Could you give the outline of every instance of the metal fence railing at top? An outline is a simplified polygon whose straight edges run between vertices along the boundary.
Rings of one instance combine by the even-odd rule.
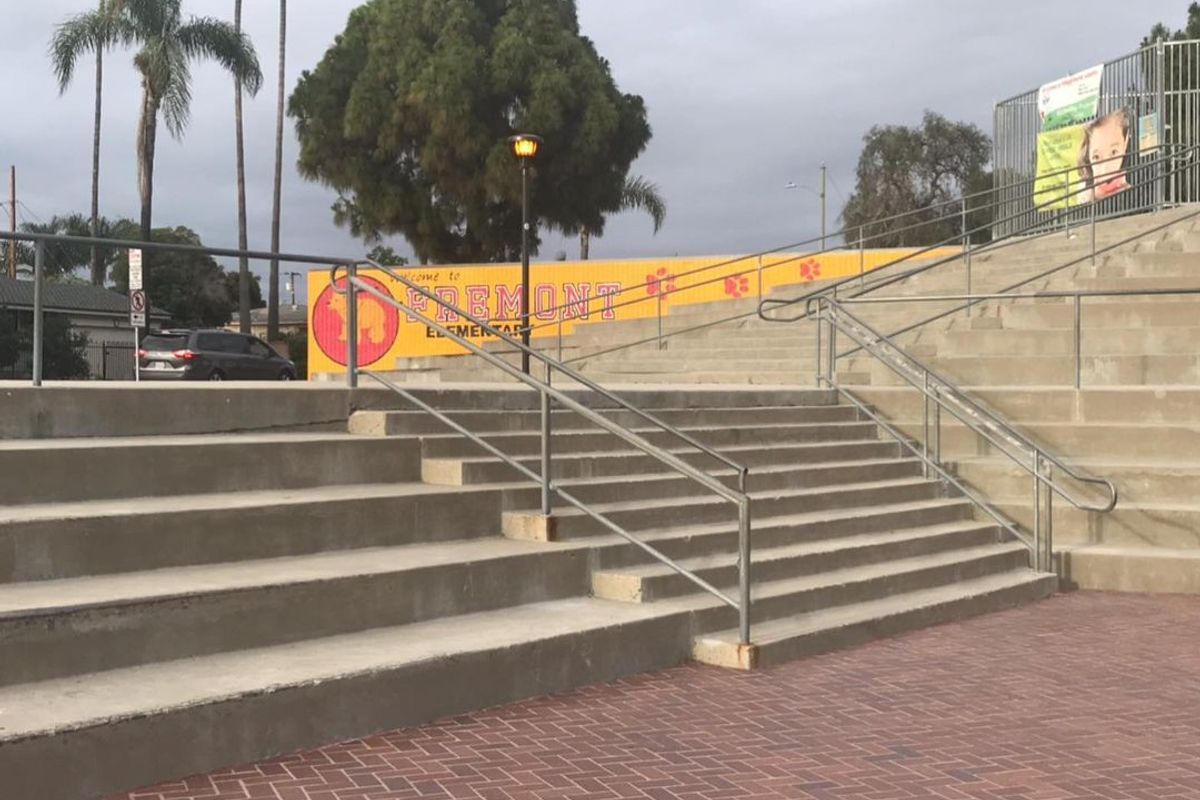
[[[1193,148],[1200,140],[1200,40],[1168,42],[1161,41],[1103,64],[1097,117],[1123,110],[1128,111],[1130,127],[1128,165],[1134,168],[1160,153],[1166,154],[1161,179],[1144,181],[1120,195],[1112,210],[1118,214],[1152,205],[1200,202],[1200,161]],[[1032,89],[997,103],[993,112],[993,171],[999,184],[1011,187],[1037,178],[1037,138],[1042,129],[1038,104],[1039,89]],[[1001,216],[1008,220],[995,228],[998,237],[1039,223],[1052,224],[1047,220],[1038,220],[1029,198],[1007,189],[1000,190]],[[1148,125],[1156,120],[1160,135],[1153,146],[1155,155],[1142,151],[1138,134],[1143,122]],[[1086,209],[1080,208],[1057,224],[1074,224],[1087,215]]]

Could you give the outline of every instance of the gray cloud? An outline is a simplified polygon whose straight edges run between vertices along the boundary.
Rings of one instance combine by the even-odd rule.
[[[830,167],[831,228],[844,195],[853,189],[853,171],[862,135],[872,124],[912,124],[926,107],[990,130],[993,101],[1132,50],[1155,21],[1181,27],[1187,9],[1185,0],[1056,0],[1012,0],[1004,5],[960,0],[741,0],[579,0],[582,29],[610,62],[621,89],[645,96],[656,136],[633,170],[660,184],[669,205],[667,225],[657,237],[643,214],[617,217],[593,247],[593,258],[748,252],[812,236],[819,230],[819,202],[808,192],[783,190],[788,180],[815,187],[820,162]],[[74,84],[60,97],[47,63],[46,44],[56,23],[90,5],[86,0],[45,0],[35,5],[6,0],[10,7],[0,59],[0,85],[6,106],[0,117],[0,164],[18,164],[23,202],[38,216],[87,209],[89,201],[92,91],[92,65],[83,62]],[[192,122],[181,143],[162,137],[156,175],[156,224],[188,224],[215,246],[236,242],[231,80],[218,67],[196,67]],[[246,0],[245,26],[256,45],[269,80],[257,99],[247,101],[246,122],[251,246],[265,248],[269,242],[275,101],[276,2]],[[138,210],[133,154],[139,87],[127,53],[108,57],[102,181],[102,213],[135,217]],[[295,134],[289,124],[286,135],[283,241],[286,251],[357,254],[363,246],[331,223],[329,189],[305,181],[295,172]],[[358,0],[291,0],[287,88],[317,63]],[[184,0],[185,12],[232,18],[232,0]],[[563,249],[573,258],[578,245],[552,233],[544,242],[544,259]]]

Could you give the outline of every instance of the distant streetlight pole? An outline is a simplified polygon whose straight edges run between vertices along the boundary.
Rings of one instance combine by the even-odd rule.
[[[811,187],[793,182],[789,182],[785,185],[785,189],[803,189],[813,194],[819,198],[821,205],[821,250],[826,250],[827,222],[827,166],[822,162],[820,169],[820,188],[819,192]]]
[[[538,155],[543,141],[540,137],[528,134],[519,134],[509,138],[510,148],[521,164],[522,184],[522,238],[521,242],[522,258],[521,285],[521,340],[524,347],[521,360],[523,373],[529,374],[530,368],[529,346],[530,342],[529,314],[530,310],[529,273],[529,255],[528,238],[530,230],[528,192],[528,165]]]
[[[287,272],[283,274],[289,277],[286,286],[291,296],[291,305],[292,309],[297,309],[296,296],[296,280],[301,276],[301,272]]]

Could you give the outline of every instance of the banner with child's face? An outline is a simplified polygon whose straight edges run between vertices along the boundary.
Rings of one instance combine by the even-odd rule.
[[[1034,202],[1041,210],[1050,211],[1081,205],[1111,197],[1129,188],[1128,161],[1132,148],[1134,114],[1131,109],[1125,108],[1097,117],[1103,67],[1096,67],[1043,86],[1039,92],[1039,110],[1043,127],[1037,138],[1037,166]]]

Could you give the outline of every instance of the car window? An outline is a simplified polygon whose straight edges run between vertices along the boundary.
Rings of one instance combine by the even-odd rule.
[[[264,343],[252,338],[249,342],[249,353],[254,356],[264,358],[268,358],[273,355],[273,351]]]
[[[222,351],[233,354],[245,354],[247,351],[248,341],[245,337],[235,334],[221,334],[222,342]]]
[[[175,335],[157,334],[159,335],[148,335],[143,338],[141,348],[149,352],[172,352],[186,348],[187,344],[187,336],[183,334]]]
[[[214,352],[222,352],[224,349],[221,342],[223,338],[220,334],[210,333],[208,334],[198,334],[196,338],[196,348],[201,351]]]

